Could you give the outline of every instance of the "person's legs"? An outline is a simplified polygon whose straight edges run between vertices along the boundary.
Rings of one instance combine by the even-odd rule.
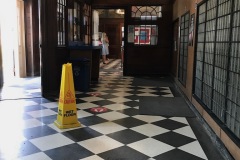
[[[109,54],[109,49],[107,45],[106,50],[106,60],[109,60],[108,56]]]
[[[102,58],[103,64],[106,64],[106,55],[102,55]]]

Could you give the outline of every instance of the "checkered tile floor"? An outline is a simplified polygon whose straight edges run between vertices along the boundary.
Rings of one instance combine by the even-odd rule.
[[[133,77],[123,77],[120,69],[116,72],[111,72],[101,71],[99,83],[91,86],[90,92],[76,92],[77,104],[77,115],[82,127],[67,129],[59,129],[53,123],[56,119],[58,107],[58,100],[48,100],[44,98],[38,98],[0,101],[0,120],[1,124],[0,139],[0,159],[39,160],[77,160],[81,159],[88,160],[145,160],[149,159],[154,160],[205,160],[209,159],[201,145],[201,143],[195,135],[189,123],[189,119],[182,117],[173,117],[153,116],[139,115],[138,110],[139,103],[138,96],[174,97],[169,87],[132,86]],[[103,113],[92,112],[91,108],[105,106],[108,110]],[[29,90],[32,94],[36,89],[33,91]]]

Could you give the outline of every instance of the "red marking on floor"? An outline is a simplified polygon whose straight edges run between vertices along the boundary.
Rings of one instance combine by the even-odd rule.
[[[104,107],[94,107],[96,108],[91,108],[90,111],[99,113],[104,112],[106,112],[108,109]]]
[[[92,96],[100,96],[102,94],[98,93],[91,93]]]

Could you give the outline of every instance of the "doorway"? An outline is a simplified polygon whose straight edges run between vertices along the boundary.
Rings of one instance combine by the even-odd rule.
[[[26,88],[31,89],[29,88],[40,89],[41,85],[40,78],[38,77],[30,77],[27,73],[27,63],[28,65],[27,58],[27,51],[26,46],[29,46],[26,44],[26,38],[25,34],[28,29],[25,22],[30,17],[26,17],[25,11],[26,7],[26,1],[18,0],[10,0],[0,4],[1,8],[0,16],[1,24],[0,22],[1,35],[0,39],[1,45],[1,62],[0,60],[1,69],[1,95],[0,100],[7,99],[19,98],[30,97],[25,94]],[[40,58],[37,60],[39,61],[38,65],[40,65]],[[31,42],[34,42],[33,38]],[[38,20],[38,18],[34,17],[35,18]]]
[[[3,78],[3,83],[7,83],[13,81],[15,77],[19,77],[18,78],[27,76],[26,75],[25,58],[25,52],[24,31],[24,2],[19,0],[15,1],[8,1],[2,5],[0,6],[5,6],[0,10],[2,10],[1,15],[1,42],[2,56]],[[9,16],[4,16],[4,15],[8,15]]]
[[[122,43],[124,35],[124,10],[122,9],[96,9],[99,13],[99,32],[104,32],[108,35],[109,41],[109,53],[108,58],[111,59],[119,59],[121,62],[122,56],[122,47],[123,43]]]

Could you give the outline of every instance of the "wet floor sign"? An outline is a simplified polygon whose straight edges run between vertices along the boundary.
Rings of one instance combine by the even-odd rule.
[[[73,79],[72,68],[72,64],[70,63],[66,63],[68,64],[63,64],[62,69],[62,73],[60,91],[58,108],[58,112],[57,119],[54,123],[58,128],[62,129],[79,127],[80,126],[80,122],[78,122],[77,116],[76,101],[75,96],[75,92]]]

